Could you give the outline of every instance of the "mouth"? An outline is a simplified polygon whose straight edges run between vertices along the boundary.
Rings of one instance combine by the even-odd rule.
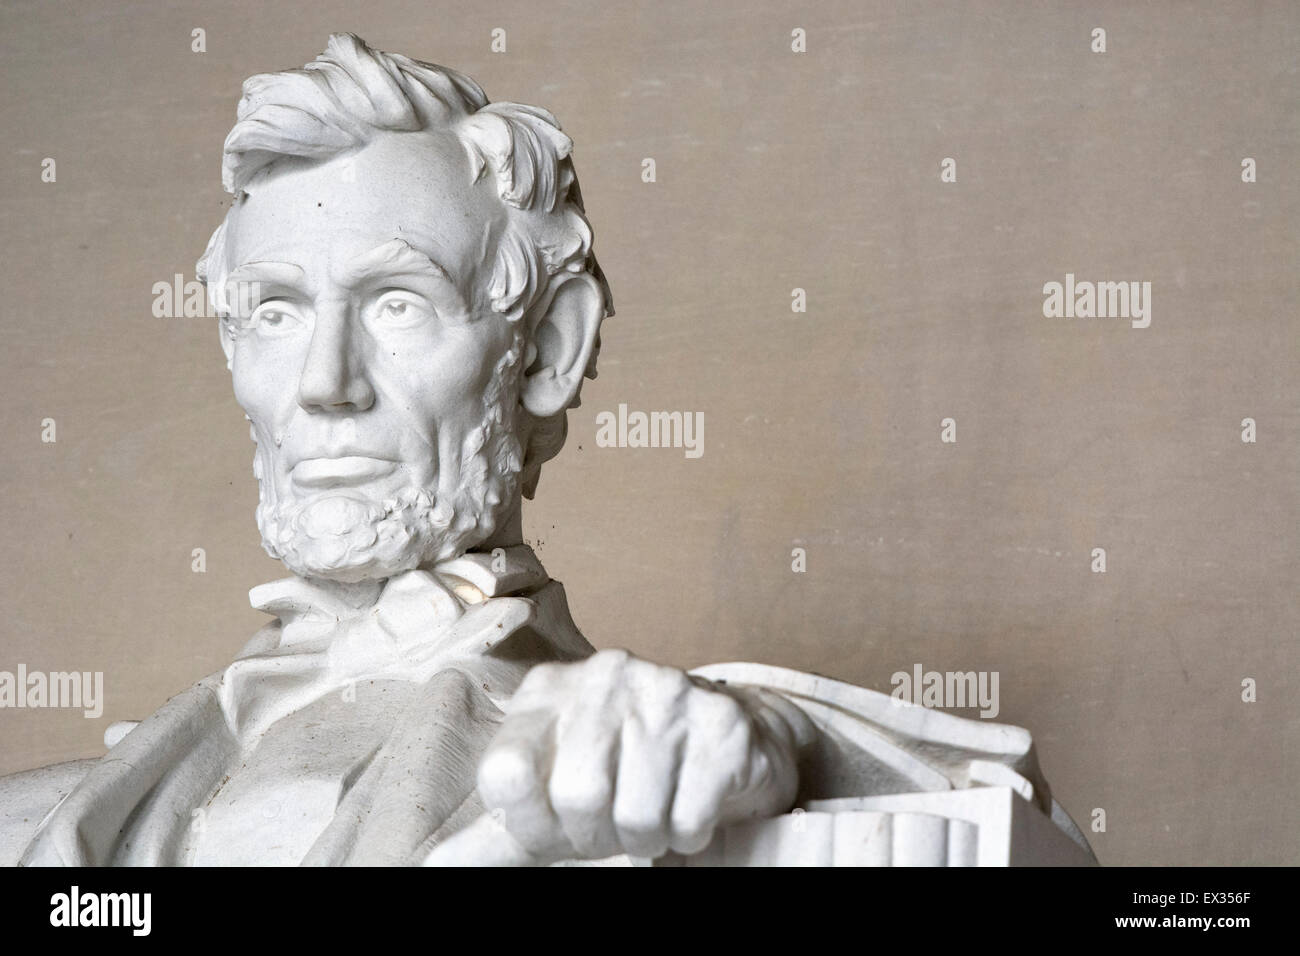
[[[350,455],[351,456],[307,458],[300,461],[291,471],[291,479],[297,485],[307,488],[317,488],[359,484],[386,476],[396,469],[398,462],[374,457]]]

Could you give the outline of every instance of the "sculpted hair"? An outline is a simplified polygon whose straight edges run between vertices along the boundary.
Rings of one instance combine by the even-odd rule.
[[[573,144],[549,111],[516,103],[491,103],[475,81],[455,70],[373,50],[353,34],[332,34],[324,53],[301,69],[253,76],[244,82],[235,125],[224,142],[222,184],[238,200],[255,174],[286,156],[321,161],[367,144],[375,133],[445,128],[458,136],[469,156],[474,183],[491,176],[509,221],[498,242],[488,292],[492,308],[515,324],[543,295],[550,278],[561,271],[590,272],[603,290],[606,317],[614,315],[610,290],[592,250],[593,233],[585,215],[571,156]],[[542,463],[557,454],[568,430],[565,411],[545,420],[532,419],[523,469],[523,494],[532,498]],[[216,311],[228,316],[225,220],[213,234],[196,270]],[[584,375],[595,378],[600,336]],[[515,336],[526,333],[521,322]]]

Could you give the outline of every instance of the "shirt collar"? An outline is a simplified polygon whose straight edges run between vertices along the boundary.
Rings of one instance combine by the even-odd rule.
[[[256,586],[248,594],[253,608],[279,617],[286,633],[300,623],[329,624],[356,618],[374,606],[390,583],[400,578],[420,579],[421,575],[408,572],[381,582],[371,581],[349,584],[293,576]],[[549,577],[529,546],[522,544],[489,552],[469,552],[436,564],[430,570],[437,581],[467,606],[481,603],[490,598],[531,591],[547,582]]]

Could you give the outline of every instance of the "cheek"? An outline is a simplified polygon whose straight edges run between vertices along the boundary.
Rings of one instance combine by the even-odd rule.
[[[294,358],[284,349],[269,349],[250,346],[246,338],[236,342],[232,365],[232,383],[236,400],[255,423],[268,425],[279,422],[291,413],[296,401],[295,390],[298,376],[292,368]]]
[[[508,339],[495,334],[483,334],[469,327],[451,330],[439,337],[437,342],[407,342],[391,345],[383,363],[387,368],[389,383],[395,399],[423,418],[442,421],[463,418],[473,425],[481,415],[483,393],[492,379],[495,367],[508,343]]]

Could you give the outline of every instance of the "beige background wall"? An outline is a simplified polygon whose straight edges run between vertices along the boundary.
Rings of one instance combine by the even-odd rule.
[[[247,588],[283,574],[257,547],[250,442],[209,320],[152,318],[152,285],[192,268],[224,210],[218,155],[245,76],[306,63],[334,30],[470,72],[492,96],[548,106],[577,141],[577,167],[619,313],[606,325],[600,374],[571,418],[570,446],[545,472],[526,530],[596,646],[620,645],[680,666],[747,658],[811,670],[887,691],[895,670],[998,670],[1002,719],[1032,728],[1056,795],[1083,824],[1104,807],[1108,832],[1091,835],[1103,863],[1300,863],[1297,677],[1297,77],[1300,7],[1287,3],[609,3],[329,2],[205,3],[3,3],[0,14],[0,223],[3,437],[0,670],[104,670],[108,705],[100,721],[67,711],[0,710],[0,772],[96,753],[108,721],[145,716],[173,693],[225,663],[264,618],[247,607]],[[704,412],[706,453],[595,448],[595,414],[618,406]],[[1043,283],[1078,278],[1152,282],[1153,324],[1043,318]],[[507,29],[508,53],[489,52],[491,28]],[[1108,573],[1090,572],[1091,548],[1107,548]],[[791,288],[807,289],[808,313],[791,314]],[[938,441],[942,418],[957,419],[957,444]],[[1089,52],[1094,26],[1108,30],[1108,53]],[[957,159],[958,183],[939,182],[942,158]],[[807,29],[808,53],[790,52],[792,28]],[[1257,159],[1259,182],[1240,182],[1244,156]],[[1259,442],[1242,444],[1240,421],[1257,420]],[[207,53],[190,52],[192,28],[207,29]],[[57,159],[57,183],[40,182],[42,158]],[[808,572],[791,573],[794,546],[807,548]],[[641,182],[642,158],[656,159],[658,183]],[[1258,680],[1258,703],[1241,702],[1245,677]],[[57,420],[57,443],[40,442],[45,417]],[[194,547],[206,549],[207,573],[190,571]]]

